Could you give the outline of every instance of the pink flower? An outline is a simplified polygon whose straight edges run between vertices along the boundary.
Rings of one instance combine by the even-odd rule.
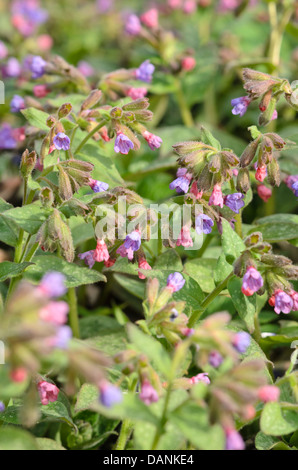
[[[19,367],[15,369],[13,369],[10,373],[10,377],[12,381],[16,383],[20,383],[24,382],[27,378],[28,374],[26,369],[23,367]]]
[[[176,9],[180,9],[182,6],[182,0],[168,0],[168,5],[171,9],[175,10]]]
[[[88,265],[89,268],[92,269],[95,263],[94,254],[95,250],[92,250],[78,255],[78,256],[80,259],[85,261],[86,265]]]
[[[183,7],[183,9],[184,13],[189,14],[191,14],[195,12],[197,8],[197,5],[196,0],[185,0]]]
[[[95,261],[100,262],[104,261],[108,261],[110,257],[105,241],[101,239],[98,239],[97,242],[97,246],[94,253],[94,257]]]
[[[298,293],[296,291],[292,290],[290,293],[290,297],[292,298],[293,302],[293,311],[298,311]]]
[[[33,89],[34,96],[38,98],[43,98],[47,96],[50,92],[50,90],[48,90],[47,86],[43,84],[39,84],[41,85],[35,85]]]
[[[267,175],[267,170],[266,165],[262,165],[261,167],[258,167],[256,172],[255,177],[259,182],[263,182]]]
[[[146,140],[151,150],[159,149],[162,143],[162,139],[160,137],[153,134],[147,131],[146,130],[143,134],[144,139]]]
[[[176,243],[177,246],[190,247],[194,246],[193,245],[193,241],[190,233],[190,229],[189,226],[186,225],[182,227],[179,237]]]
[[[51,402],[56,402],[58,398],[59,392],[59,390],[55,385],[45,381],[42,381],[38,383],[38,390],[40,398],[42,405],[47,405]]]
[[[120,256],[124,258],[127,257],[130,261],[133,260],[134,254],[134,252],[132,248],[128,248],[128,250],[123,243],[117,250],[116,253],[120,255]]]
[[[198,383],[202,382],[208,385],[211,383],[209,377],[208,378],[208,373],[201,373],[189,379],[189,382],[193,385],[197,384]]]
[[[266,203],[271,198],[272,194],[272,189],[262,184],[257,186],[257,191],[260,198]]]
[[[67,321],[67,316],[69,311],[69,307],[67,303],[63,301],[52,301],[46,306],[41,309],[39,313],[39,316],[42,321],[49,323],[51,323],[58,326],[60,325],[64,325]]]
[[[127,92],[127,97],[128,95],[131,99],[136,100],[144,98],[147,94],[148,90],[144,87],[136,88],[131,87]]]
[[[192,194],[197,198],[195,199],[201,199],[203,195],[203,191],[199,191],[198,186],[197,188],[197,183],[198,182],[194,181],[191,187],[190,192]]]
[[[209,205],[213,205],[218,206],[222,208],[224,204],[223,193],[222,195],[221,185],[217,184],[214,187],[212,194],[209,200]]]
[[[147,405],[149,405],[159,400],[159,397],[157,392],[150,383],[149,381],[145,380],[142,385],[140,394],[139,396],[142,401]]]
[[[37,39],[37,43],[39,48],[42,52],[46,52],[50,50],[53,46],[53,40],[51,36],[47,34],[42,34],[44,35],[40,35]]]
[[[146,260],[145,258],[141,258],[139,261],[138,265],[139,269],[148,270],[152,270],[151,266],[149,264]],[[138,274],[139,278],[143,280],[146,279],[146,276],[139,271]]]
[[[195,68],[196,64],[196,59],[190,56],[182,59],[181,64],[183,70],[186,71],[191,71]]]
[[[140,18],[142,23],[146,26],[151,29],[155,29],[158,28],[159,24],[159,14],[157,9],[156,8],[152,8],[143,14]]]
[[[272,402],[276,402],[279,400],[280,394],[280,390],[278,387],[271,385],[261,387],[258,391],[258,395],[259,399],[265,403]]]

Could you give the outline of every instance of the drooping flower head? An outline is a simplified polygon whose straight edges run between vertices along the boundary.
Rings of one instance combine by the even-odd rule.
[[[64,133],[60,132],[54,137],[53,142],[56,149],[57,150],[62,151],[60,150],[66,151],[70,149],[70,138]]]
[[[222,208],[224,203],[223,195],[222,193],[221,186],[222,185],[216,184],[209,199],[209,205],[213,205],[218,206]]]
[[[189,57],[184,57],[181,62],[182,71],[183,70],[188,72],[193,70],[196,66],[196,60],[194,57],[188,56]]]
[[[171,190],[175,190],[179,194],[184,193],[186,194],[188,192],[192,176],[187,170],[186,168],[179,168],[177,172],[177,178],[172,182],[171,182],[169,186]]]
[[[277,290],[274,295],[275,301],[275,306],[274,311],[278,314],[282,313],[281,312],[285,314],[289,314],[293,309],[293,302],[292,298],[288,294],[281,290]]]
[[[138,263],[138,265],[139,269],[148,270],[152,270],[152,268],[149,264],[145,258],[141,258]],[[146,279],[146,276],[139,271],[138,274],[139,278],[143,280]]]
[[[177,246],[190,247],[194,246],[193,245],[193,241],[191,236],[190,229],[188,225],[186,225],[182,227],[181,231],[176,243]]]
[[[292,310],[294,311],[298,311],[298,292],[297,292],[294,290],[292,290],[289,295],[290,295],[291,299],[292,297],[293,305]]]
[[[118,133],[116,138],[115,143],[114,149],[116,153],[121,153],[122,155],[126,155],[128,154],[130,150],[134,149],[134,145],[132,141],[124,134],[122,133]]]
[[[89,185],[94,192],[96,193],[100,193],[108,190],[109,189],[109,185],[107,183],[92,179],[93,178],[90,178],[89,183]]]
[[[66,277],[62,273],[54,271],[46,273],[43,277],[39,286],[39,289],[42,293],[50,298],[55,298],[63,296],[66,293],[67,289],[65,285]]]
[[[212,228],[214,225],[214,221],[208,216],[204,214],[199,214],[196,218],[195,223],[195,227],[196,231],[199,235],[203,233],[205,234],[209,234],[212,232]]]
[[[243,278],[242,289],[241,289],[243,294],[247,296],[251,296],[262,288],[264,283],[263,279],[261,275],[254,267],[250,266],[251,267],[248,267],[246,272]]]
[[[249,97],[245,96],[243,97],[236,98],[231,101],[231,105],[233,106],[232,110],[232,114],[235,115],[239,115],[242,117],[246,112],[251,100]]]
[[[136,79],[137,79],[146,83],[151,83],[153,74],[155,70],[155,66],[152,64],[151,64],[149,60],[146,60],[146,61],[142,63],[138,69],[136,69],[135,74]]]
[[[29,64],[30,69],[32,73],[32,79],[37,79],[42,77],[45,73],[45,71],[46,63],[42,57],[38,56],[33,56]]]
[[[251,342],[251,338],[249,334],[245,332],[239,332],[234,335],[234,337],[232,343],[234,347],[240,354],[244,354],[247,350]]]
[[[134,256],[134,250],[133,252],[132,248],[126,249],[124,242],[117,250],[116,253],[120,255],[121,257],[125,258],[127,257],[129,261],[133,260]]]
[[[239,214],[240,210],[244,207],[245,204],[244,199],[244,195],[241,193],[235,193],[225,196],[224,200],[224,204],[228,207],[234,212],[238,214]]]
[[[85,262],[87,266],[91,269],[92,269],[95,263],[94,255],[94,251],[96,250],[91,250],[84,253],[79,254],[78,257]]]
[[[108,261],[110,257],[108,249],[106,244],[104,240],[102,239],[98,239],[97,242],[97,246],[94,252],[94,260],[97,262]]]
[[[114,405],[121,402],[123,399],[122,393],[121,393],[120,389],[113,385],[107,382],[102,382],[100,385],[100,401],[102,405],[108,408],[110,408]]]
[[[296,197],[298,197],[298,181],[296,182],[292,185],[292,188]]]
[[[267,175],[267,169],[266,165],[262,165],[261,167],[257,167],[255,177],[259,182],[263,182]]]
[[[185,280],[180,272],[176,272],[169,275],[167,281],[167,288],[173,293],[178,291],[182,289],[185,283]]]
[[[141,393],[140,391],[139,397],[143,402],[144,403],[149,406],[149,405],[158,401],[159,399],[158,393],[150,383],[149,381],[145,380],[142,384],[141,389]]]
[[[56,402],[58,398],[59,392],[59,390],[55,385],[45,381],[40,381],[37,386],[40,398],[42,405],[47,405],[51,402]]]
[[[160,137],[153,134],[147,131],[146,130],[143,134],[144,139],[147,141],[149,146],[151,150],[159,149],[163,141],[162,140]]]
[[[141,234],[140,230],[135,230],[128,234],[127,236],[124,243],[125,249],[128,250],[130,249],[135,252],[136,251],[138,251],[141,245]]]
[[[272,194],[272,189],[268,187],[263,184],[261,184],[257,186],[257,191],[259,196],[263,201],[267,203],[270,198],[271,198]]]
[[[131,14],[126,18],[125,25],[125,32],[129,35],[134,36],[138,36],[140,33],[142,28],[141,23],[137,15],[133,14]]]

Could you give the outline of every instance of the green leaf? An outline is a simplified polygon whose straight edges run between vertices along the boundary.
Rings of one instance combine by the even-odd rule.
[[[291,222],[288,217],[287,222],[283,219],[278,222],[271,223],[267,223],[260,225],[258,225],[252,229],[249,233],[254,233],[252,232],[258,231],[262,233],[264,240],[272,243],[281,241],[294,239],[298,238],[298,224],[296,221]]]
[[[34,257],[34,265],[27,269],[25,273],[25,277],[34,283],[38,284],[45,273],[49,271],[57,271],[63,273],[66,278],[66,287],[79,287],[77,286],[92,284],[98,282],[106,282],[106,279],[104,275],[94,270],[90,270],[89,268],[81,267],[73,263],[69,263],[62,259],[60,259],[56,256],[52,255],[42,255]]]
[[[18,276],[27,269],[28,265],[29,266],[33,264],[28,262],[18,263],[5,261],[1,263],[0,264],[0,282],[2,282],[9,278],[13,278]]]
[[[230,224],[226,219],[222,219],[223,230],[222,239],[222,248],[227,260],[230,264],[238,258],[245,249],[245,245],[241,238],[240,238],[232,228]]]
[[[175,301],[182,301],[186,302],[185,313],[189,314],[192,310],[196,310],[200,309],[202,303],[205,297],[204,293],[198,283],[192,278],[184,274],[185,283],[183,288],[179,291],[174,294],[173,297]]]
[[[18,383],[12,382],[9,375],[10,371],[9,368],[4,365],[0,365],[0,400],[8,400],[11,398],[16,398],[21,396],[26,390],[28,386],[28,380],[26,380],[22,383]]]
[[[170,417],[171,422],[177,426],[188,440],[199,450],[224,450],[225,442],[225,435],[220,425],[210,425],[207,411],[197,405],[192,403],[188,403],[180,407],[171,414]]]
[[[249,297],[245,296],[241,291],[242,283],[241,279],[234,277],[229,281],[228,285],[228,289],[233,303],[240,317],[245,323],[250,333],[254,332],[255,327],[254,326],[254,317],[256,310],[256,295]]]
[[[276,443],[280,442],[278,438],[264,434],[263,432],[259,432],[256,436],[255,443],[257,450],[270,450]]]
[[[35,203],[21,207],[11,209],[6,211],[2,216],[6,221],[11,221],[16,224],[31,235],[37,233],[42,224],[46,221],[50,214],[51,210],[44,209],[41,205],[39,201],[35,202]]]
[[[162,270],[174,272],[174,271],[181,272],[183,268],[182,262],[178,254],[175,250],[171,249],[170,249],[160,255],[157,259],[154,265],[154,270]]]
[[[145,286],[144,282],[134,279],[128,277],[120,274],[116,274],[115,273],[114,278],[120,285],[122,287],[128,291],[131,294],[137,297],[138,298],[143,300],[145,296]]]
[[[166,376],[168,377],[172,368],[171,363],[171,359],[166,351],[159,342],[152,337],[145,334],[137,327],[131,324],[129,324],[127,328],[129,339],[138,350],[146,355],[154,364],[157,369]]]
[[[289,410],[283,409],[279,403],[272,402],[274,403],[267,403],[264,408],[262,413],[261,418],[260,424],[262,432],[268,435],[275,436],[280,436],[289,434],[296,431],[298,428],[298,413],[294,410]]]
[[[13,208],[13,206],[1,198],[0,199],[0,240],[10,246],[15,246],[17,242],[18,238],[18,231],[19,231],[18,227],[14,221],[12,220],[8,220],[3,217],[2,214],[9,210]]]
[[[42,406],[41,410],[44,418],[57,421],[61,421],[66,423],[70,426],[76,429],[76,427],[72,420],[66,407],[62,402],[58,400],[58,401],[51,403],[45,406]]]
[[[74,410],[76,414],[86,410],[94,408],[94,406],[98,404],[99,394],[98,387],[95,386],[91,384],[84,384],[81,388],[77,396],[77,399]]]
[[[61,451],[66,450],[65,448],[55,441],[51,439],[45,438],[36,438],[36,441],[39,448],[39,450],[49,451],[50,450],[57,451]]]
[[[215,268],[217,263],[215,259],[209,258],[202,258],[200,259],[194,259],[189,261],[185,263],[184,268],[184,272],[194,279],[200,286],[203,292],[209,293],[214,290],[215,284],[213,279],[214,275],[213,272]],[[231,272],[231,266],[230,269]]]
[[[106,355],[112,356],[124,350],[126,346],[126,335],[124,329],[120,331],[115,332],[108,334],[101,335],[99,336],[95,336],[85,340],[87,344],[96,349],[102,351],[104,351]]]
[[[203,126],[201,128],[201,140],[208,145],[209,145],[220,151],[221,150],[221,146],[220,142],[216,139],[208,129]]]
[[[26,431],[12,426],[5,426],[0,429],[0,450],[27,450],[25,451],[32,450],[39,450],[38,444],[33,435]]]
[[[47,120],[49,116],[48,114],[42,111],[35,108],[28,108],[20,111],[22,112],[22,113],[30,124],[31,126],[36,127],[39,129],[49,132],[49,128],[46,123]]]

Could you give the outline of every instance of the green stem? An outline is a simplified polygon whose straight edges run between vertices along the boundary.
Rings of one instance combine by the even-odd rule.
[[[239,236],[242,240],[243,236],[242,225],[242,212],[241,210],[238,212],[240,213],[235,215],[235,231]]]
[[[276,3],[272,1],[268,3],[268,8],[270,20],[271,30],[270,41],[268,53],[268,57],[272,63],[273,67],[272,73],[279,67],[280,63],[281,49],[283,38],[284,33],[287,25],[291,17],[294,10],[294,2],[290,2],[288,6],[284,6],[284,10],[282,15],[279,21],[278,17]]]
[[[176,98],[180,109],[181,115],[183,122],[186,127],[194,127],[195,124],[190,110],[186,103],[185,97],[183,91],[181,82],[178,78],[176,82],[177,85]]]
[[[132,421],[128,419],[124,420],[122,424],[121,429],[115,448],[115,450],[125,450],[128,441],[132,432],[133,428],[133,421]]]
[[[76,291],[74,287],[70,288],[69,287],[68,294],[69,307],[70,309],[69,314],[69,318],[70,324],[73,334],[74,338],[80,338],[79,320],[78,315],[78,311],[77,298]]]
[[[222,281],[205,299],[202,303],[201,306],[200,310],[194,311],[188,323],[189,327],[193,327],[201,317],[211,302],[226,288],[229,281],[234,275],[234,272],[232,271],[227,278]]]
[[[167,421],[167,414],[170,398],[172,386],[171,381],[168,386],[163,409],[162,416],[160,422],[160,424],[157,429],[155,434],[151,448],[151,450],[156,450],[158,446],[161,437],[164,432],[165,425]]]
[[[77,148],[74,153],[74,155],[75,155],[80,152],[85,145],[88,141],[90,139],[103,127],[107,120],[103,119],[89,134],[85,137],[81,143]]]

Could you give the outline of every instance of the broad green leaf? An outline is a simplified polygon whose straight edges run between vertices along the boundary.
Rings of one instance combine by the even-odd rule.
[[[48,114],[42,111],[35,108],[28,108],[21,111],[22,113],[30,124],[30,125],[39,129],[42,130],[49,132],[49,128],[46,123],[47,119],[49,116]]]
[[[27,450],[25,451],[32,450],[39,450],[38,444],[33,435],[26,431],[12,426],[6,426],[1,428],[0,429],[0,450]]]
[[[5,261],[1,263],[0,264],[0,282],[2,282],[9,278],[17,277],[18,276],[28,268],[28,266],[32,265],[32,263],[25,262],[21,263],[17,263]]]
[[[275,436],[280,436],[289,434],[296,431],[298,428],[298,415],[297,411],[293,410],[289,410],[283,409],[279,403],[272,402],[266,404],[262,412],[260,424],[262,432],[268,435]]]
[[[203,292],[210,293],[215,288],[215,284],[213,278],[213,272],[216,266],[216,260],[209,258],[202,258],[200,259],[194,259],[189,261],[185,263],[184,268],[184,272],[194,279],[200,286]],[[231,272],[231,266],[230,269]]]
[[[57,401],[41,407],[42,416],[47,419],[62,421],[66,423],[70,426],[76,428],[76,427],[72,420],[66,407],[60,400]]]
[[[254,326],[254,317],[256,310],[256,295],[251,296],[253,297],[248,297],[241,293],[241,289],[242,283],[240,279],[235,277],[229,281],[228,285],[228,289],[233,303],[240,317],[245,323],[250,333],[254,332],[255,327]]]
[[[31,235],[37,233],[42,224],[47,220],[51,211],[42,207],[39,201],[22,207],[20,207],[11,209],[6,211],[2,216],[5,220],[10,221],[16,224]]]
[[[123,327],[113,318],[99,314],[95,315],[86,317],[80,320],[80,326],[81,338],[84,339],[100,335],[101,336],[110,335],[116,332],[123,331]]]
[[[224,450],[225,438],[222,428],[218,425],[210,425],[207,411],[193,403],[189,403],[180,407],[171,414],[170,418],[171,422],[179,428],[187,440],[189,440],[198,450]]]
[[[98,282],[107,281],[104,275],[94,270],[85,267],[81,267],[73,263],[69,263],[53,255],[40,255],[33,258],[34,265],[27,269],[25,273],[25,277],[34,283],[38,284],[44,274],[50,271],[57,271],[63,273],[66,278],[66,287],[77,287],[82,285],[91,284]]]
[[[173,297],[175,301],[182,301],[186,302],[185,313],[189,313],[193,310],[197,310],[200,309],[202,303],[205,297],[204,293],[198,283],[192,278],[184,274],[185,282],[184,287],[179,291],[174,294]]]
[[[168,354],[161,344],[156,340],[152,337],[145,334],[137,327],[131,324],[129,324],[127,328],[129,338],[132,343],[138,350],[146,355],[153,363],[158,370],[166,376],[169,376],[171,369],[171,360]]]
[[[137,297],[138,298],[143,300],[145,295],[145,286],[144,282],[134,279],[128,277],[120,274],[116,274],[115,273],[114,278],[120,285],[122,287],[128,291],[131,294]]]
[[[232,270],[232,268],[230,264],[226,261],[225,253],[221,253],[220,257],[218,259],[215,270],[214,271],[214,280],[216,284],[220,283],[229,276]]]
[[[181,272],[183,268],[182,262],[179,256],[175,250],[171,249],[172,250],[168,250],[160,255],[157,259],[154,265],[154,269],[163,271],[163,270],[167,271],[176,272],[174,271]]]
[[[269,223],[258,225],[252,230],[248,233],[253,233],[254,231],[258,231],[262,233],[264,240],[272,243],[281,241],[294,239],[298,238],[298,222],[292,222],[286,221],[288,222],[281,222]]]
[[[206,144],[211,146],[220,151],[221,150],[221,146],[220,142],[216,139],[208,129],[203,126],[201,128],[201,140]]]
[[[81,388],[77,396],[77,400],[75,406],[75,412],[76,414],[82,411],[89,410],[87,409],[92,409],[94,406],[98,404],[99,396],[99,392],[98,387],[95,386],[91,384],[84,384]]]
[[[257,450],[268,450],[272,449],[273,446],[279,442],[280,442],[278,438],[264,434],[263,432],[259,432],[256,436],[255,443]]]
[[[0,199],[0,240],[10,246],[15,246],[17,242],[19,229],[16,223],[12,220],[5,219],[5,217],[1,215],[12,208],[13,210],[13,206],[1,198]]]
[[[231,263],[237,259],[245,248],[245,244],[232,228],[230,224],[226,219],[222,219],[223,230],[222,239],[222,248],[228,262]]]
[[[126,348],[126,335],[123,327],[122,330],[102,335],[91,337],[85,340],[87,344],[96,349],[102,351],[107,355],[112,356],[122,351]]]

